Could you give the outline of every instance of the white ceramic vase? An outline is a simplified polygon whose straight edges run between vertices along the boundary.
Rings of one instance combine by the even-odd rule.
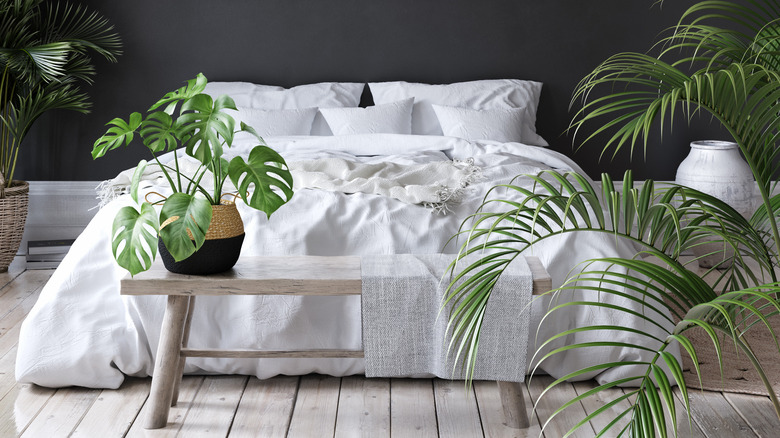
[[[755,208],[755,195],[756,187],[751,170],[740,154],[737,144],[732,142],[707,140],[709,141],[695,141],[690,144],[691,149],[689,154],[678,168],[675,180],[678,184],[693,188],[716,197],[725,202],[746,217],[750,216]],[[733,255],[733,251],[723,251],[724,243],[713,243],[698,245],[693,249],[695,254],[699,259],[699,265],[708,268],[714,266],[727,267],[723,259]]]

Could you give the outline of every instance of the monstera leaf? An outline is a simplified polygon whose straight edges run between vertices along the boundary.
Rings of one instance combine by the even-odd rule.
[[[123,145],[127,145],[133,140],[135,131],[141,125],[142,117],[140,113],[135,112],[130,115],[128,123],[120,118],[115,118],[106,124],[111,126],[107,132],[94,142],[92,154],[93,159],[101,157],[107,152]]]
[[[205,89],[207,82],[206,78],[201,72],[195,78],[187,81],[187,85],[176,90],[168,93],[148,110],[153,111],[163,105],[167,105],[163,112],[172,115],[179,101],[191,98],[196,95],[202,93]]]
[[[174,193],[165,201],[160,214],[161,225],[160,230],[160,235],[167,249],[177,262],[190,256],[203,245],[207,231],[212,219],[212,210],[211,205],[206,199],[183,193]]]
[[[113,222],[112,243],[112,251],[118,264],[134,275],[149,268],[157,253],[157,230],[159,226],[156,210],[149,204],[143,203],[140,212],[132,206],[123,207],[117,214]]]
[[[283,158],[271,148],[264,146],[257,146],[251,151],[246,163],[240,155],[232,159],[229,166],[228,173],[231,180],[238,189],[241,197],[247,205],[266,213],[268,217],[293,196],[292,177]],[[282,193],[284,197],[280,196],[278,192]]]
[[[186,153],[206,165],[214,158],[220,158],[223,153],[223,142],[230,146],[232,143],[235,125],[234,119],[222,111],[226,109],[236,109],[234,101],[227,95],[220,96],[215,102],[209,95],[199,94],[185,101],[181,107],[182,114],[178,117],[176,124],[179,138],[186,139]]]
[[[143,121],[139,132],[143,138],[143,142],[151,152],[156,153],[167,151],[171,151],[177,148],[179,143],[176,134],[173,121],[170,115],[162,111],[158,111],[151,114]]]

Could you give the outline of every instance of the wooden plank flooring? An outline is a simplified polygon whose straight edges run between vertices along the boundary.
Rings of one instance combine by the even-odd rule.
[[[495,382],[476,382],[467,395],[463,383],[432,379],[367,379],[358,376],[339,378],[325,376],[279,377],[263,381],[247,376],[186,376],[182,382],[179,403],[171,409],[168,427],[151,432],[142,428],[151,379],[128,378],[119,390],[102,390],[75,388],[52,389],[16,383],[13,370],[20,325],[52,271],[26,271],[18,260],[7,273],[0,274],[0,438],[20,436],[53,438],[60,437],[301,437],[460,437],[523,438],[540,436],[541,425],[547,424],[543,437],[557,438],[586,415],[598,409],[612,398],[626,394],[622,389],[615,389],[599,398],[576,404],[548,422],[550,415],[565,401],[592,388],[593,382],[565,384],[548,393],[532,412],[533,403],[551,380],[545,376],[535,376],[527,386],[526,403],[532,426],[525,430],[512,429],[504,425],[499,393]],[[676,420],[681,437],[780,437],[780,424],[767,397],[724,393],[691,391],[693,422],[684,417]],[[574,436],[592,437],[610,421],[604,418],[595,420]],[[677,407],[683,409],[678,390]]]

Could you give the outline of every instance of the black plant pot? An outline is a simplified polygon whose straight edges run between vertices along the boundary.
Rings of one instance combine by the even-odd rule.
[[[227,238],[206,240],[200,249],[184,260],[176,262],[163,243],[162,239],[158,240],[158,246],[159,252],[165,267],[169,271],[174,273],[190,275],[207,275],[219,273],[229,270],[235,265],[238,260],[245,234],[242,233],[236,236]]]

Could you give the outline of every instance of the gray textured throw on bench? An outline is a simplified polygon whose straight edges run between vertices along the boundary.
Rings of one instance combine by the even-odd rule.
[[[450,274],[440,282],[454,255],[391,255],[362,257],[362,298],[363,344],[367,377],[422,377],[435,376],[447,379],[464,377],[460,366],[453,368],[453,357],[447,358],[447,343],[450,339],[445,334],[449,311],[439,312]],[[500,278],[491,295],[481,333],[475,379],[523,382],[525,377],[530,308],[525,308],[531,299],[532,279],[530,270],[524,258],[518,257],[508,268]]]

